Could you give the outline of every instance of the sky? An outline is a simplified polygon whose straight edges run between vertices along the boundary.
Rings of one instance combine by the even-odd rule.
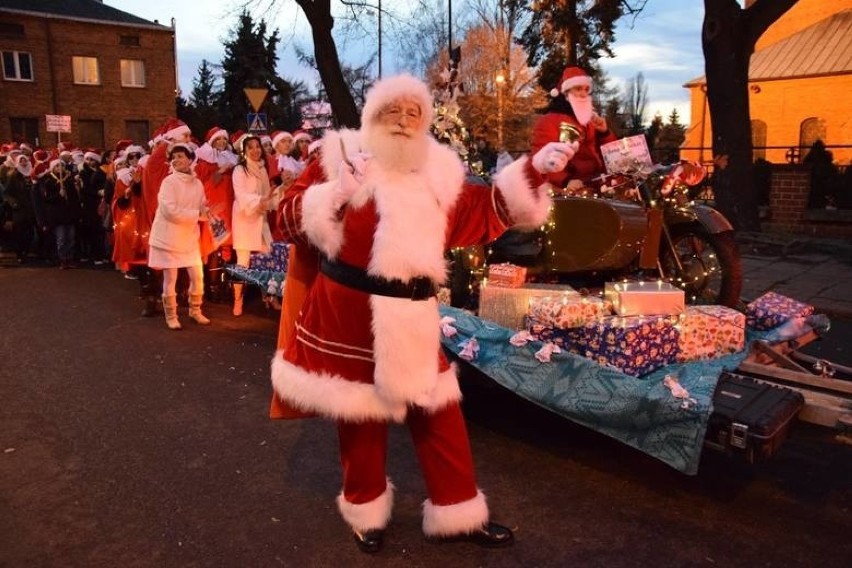
[[[629,17],[623,18],[616,32],[614,47],[615,58],[601,60],[602,66],[610,76],[613,85],[622,86],[641,71],[648,87],[648,101],[645,119],[648,123],[657,112],[665,118],[676,108],[682,124],[689,124],[689,95],[683,84],[704,74],[704,70],[700,36],[704,4],[698,0],[648,0],[646,7],[635,21]],[[179,79],[182,92],[188,96],[202,59],[217,63],[223,58],[222,41],[237,21],[236,0],[210,0],[194,2],[183,2],[172,0],[105,0],[106,4],[148,20],[169,26],[174,17],[176,30]],[[311,88],[319,81],[318,75],[296,62],[294,47],[299,46],[312,53],[310,30],[302,13],[292,0],[284,0],[284,6],[276,19],[268,22],[270,28],[278,27],[281,40],[279,47],[279,72],[282,76],[303,81]],[[383,72],[385,76],[404,69],[397,67],[388,47],[384,47]],[[366,57],[348,63],[362,64]],[[462,1],[457,1],[453,7],[454,13]],[[347,62],[344,54],[340,58]]]

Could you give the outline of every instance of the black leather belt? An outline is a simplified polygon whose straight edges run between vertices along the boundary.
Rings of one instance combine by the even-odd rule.
[[[333,261],[326,259],[322,259],[320,268],[321,272],[333,280],[343,285],[369,294],[410,299],[416,301],[425,300],[437,294],[437,285],[429,278],[424,276],[414,277],[408,283],[398,279],[389,279],[371,275],[361,268],[338,261]]]

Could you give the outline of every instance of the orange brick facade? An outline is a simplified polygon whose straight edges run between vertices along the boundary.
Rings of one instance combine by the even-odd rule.
[[[824,134],[820,137],[833,153],[835,164],[846,165],[852,163],[852,147],[843,147],[852,144],[852,98],[848,95],[852,90],[852,75],[848,71],[832,75],[813,76],[756,81],[749,81],[749,100],[754,145],[768,147],[763,155],[757,151],[755,157],[763,157],[774,164],[787,164],[787,150],[793,147],[797,149],[803,141],[801,135],[804,123],[815,118]],[[763,34],[757,44],[756,49],[762,49],[835,14],[852,7],[852,0],[800,0]],[[712,136],[709,110],[702,80],[689,83],[691,124],[687,132],[681,156],[686,159],[699,160],[706,164],[712,161]],[[765,128],[765,137],[756,134],[758,127]]]
[[[0,33],[0,50],[26,52],[31,55],[33,81],[4,80],[0,75],[0,142],[21,136],[21,132],[12,132],[12,126],[25,119],[38,121],[38,142],[45,147],[56,146],[57,133],[47,133],[45,115],[71,115],[72,132],[61,137],[81,147],[111,145],[119,139],[130,137],[141,143],[147,142],[152,131],[176,112],[175,42],[174,29],[154,24],[147,26],[106,23],[0,12],[0,24],[23,26],[23,36],[15,33]],[[100,79],[100,85],[83,85],[74,83],[72,60],[74,56],[97,57]],[[144,87],[122,87],[120,62],[124,59],[144,61]]]
[[[810,190],[810,168],[802,165],[777,165],[773,167],[768,218],[761,223],[763,231],[838,238],[852,238],[852,214],[847,211],[808,210],[807,207]]]

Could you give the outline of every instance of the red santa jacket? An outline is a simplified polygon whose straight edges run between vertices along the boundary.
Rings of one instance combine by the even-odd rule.
[[[560,123],[565,122],[578,128],[584,135],[577,151],[564,170],[547,175],[547,179],[553,184],[559,187],[564,187],[568,181],[575,179],[586,181],[605,172],[605,167],[600,150],[601,145],[617,139],[610,131],[600,133],[590,123],[583,127],[574,116],[554,112],[550,112],[541,116],[534,125],[532,134],[530,154],[533,155],[547,143],[559,141]]]
[[[334,197],[341,154],[337,132],[325,137],[322,150],[327,182],[311,185],[300,195],[290,192],[287,197],[299,211],[291,211],[299,237],[315,246],[324,256],[361,269],[372,276],[406,282],[422,275],[439,284],[446,279],[445,250],[489,242],[511,226],[530,229],[540,226],[547,218],[551,201],[544,190],[544,178],[533,170],[526,156],[507,167],[499,174],[493,187],[467,183],[461,163],[454,151],[430,139],[424,169],[406,174],[388,171],[375,162],[371,163],[364,183],[339,218],[335,210]],[[416,300],[366,293],[340,283],[320,272],[311,286],[288,343],[272,362],[272,382],[276,395],[294,408],[340,420],[404,420],[408,406],[416,405],[433,411],[460,399],[458,381],[441,350],[437,299]],[[358,143],[345,142],[347,152],[357,151]]]
[[[232,228],[232,214],[234,195],[231,172],[232,166],[224,172],[220,172],[220,164],[214,161],[209,161],[199,156],[195,164],[195,173],[204,186],[206,200],[210,213],[211,219],[215,219],[224,223],[224,229],[227,233],[227,237],[215,244],[219,246],[230,246],[232,242],[231,232]]]

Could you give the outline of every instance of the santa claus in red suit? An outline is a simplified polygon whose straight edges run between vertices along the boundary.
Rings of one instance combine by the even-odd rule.
[[[321,254],[320,269],[308,291],[288,342],[272,361],[272,382],[275,393],[286,405],[337,421],[344,486],[336,502],[343,518],[351,527],[360,550],[378,552],[391,515],[394,489],[385,472],[388,423],[401,421],[409,427],[426,482],[428,497],[423,506],[423,531],[430,539],[470,539],[487,547],[512,543],[512,530],[489,521],[488,505],[476,482],[466,429],[459,405],[461,396],[455,370],[441,351],[436,286],[447,278],[445,250],[489,242],[509,227],[533,229],[545,222],[551,204],[543,174],[564,168],[577,146],[556,142],[546,145],[531,159],[525,156],[505,168],[496,178],[494,187],[466,183],[464,167],[456,154],[427,134],[433,111],[429,87],[408,74],[380,80],[368,93],[362,115],[362,131],[326,134],[321,150],[324,181],[285,196],[292,206],[285,221]]]
[[[551,91],[552,100],[545,114],[540,117],[533,128],[530,151],[533,155],[547,143],[560,140],[560,125],[566,123],[576,129],[580,136],[578,149],[576,154],[563,171],[555,172],[548,175],[548,180],[557,187],[565,187],[569,184],[580,186],[592,178],[605,172],[605,167],[600,150],[601,145],[617,139],[609,130],[605,120],[594,111],[591,97],[592,79],[583,69],[571,65],[563,71],[559,86]]]

